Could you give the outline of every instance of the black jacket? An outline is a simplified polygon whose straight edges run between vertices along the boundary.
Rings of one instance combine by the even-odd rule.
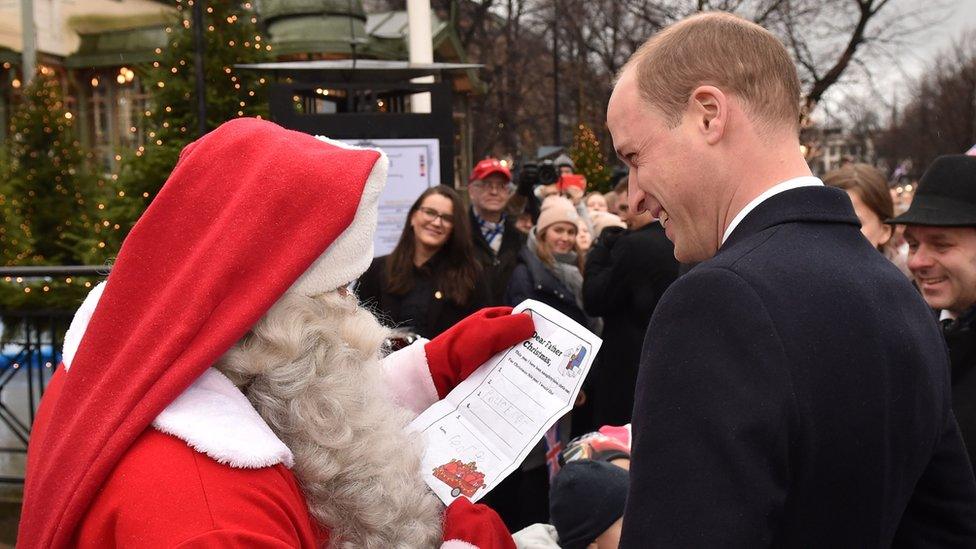
[[[467,303],[459,305],[446,298],[439,289],[434,274],[441,264],[440,257],[436,255],[420,268],[415,268],[414,287],[404,295],[395,295],[387,291],[387,273],[386,262],[390,256],[383,256],[374,259],[368,269],[360,278],[357,286],[356,293],[363,305],[373,310],[384,324],[405,329],[429,339],[433,338],[470,314],[485,306],[488,300],[488,292],[482,277],[477,283]]]
[[[966,443],[972,463],[976,466],[976,307],[973,307],[956,321],[952,323],[943,331],[951,358],[952,376],[953,408],[958,421],[963,438]]]
[[[679,265],[673,254],[673,244],[668,240],[660,223],[654,222],[634,231],[621,231],[616,228],[605,229],[587,256],[583,289],[583,307],[589,316],[603,318],[603,345],[590,375],[592,385],[589,394],[593,407],[593,426],[622,425],[630,422],[641,350],[648,323],[660,297],[677,277]]]
[[[508,283],[516,264],[519,251],[524,247],[527,236],[515,227],[515,219],[511,216],[506,218],[500,249],[497,255],[490,247],[482,234],[473,210],[469,208],[471,230],[477,259],[482,264],[489,291],[489,300],[487,306],[505,305],[504,298]]]
[[[519,254],[518,263],[513,271],[505,297],[505,304],[515,306],[527,299],[532,299],[546,304],[565,314],[583,326],[592,329],[592,319],[587,318],[585,314],[578,304],[572,291],[564,284],[546,267],[535,253],[525,246]]]
[[[775,195],[747,215],[716,255],[677,280],[660,301],[647,331],[636,395],[630,493],[625,514],[621,547],[976,547],[976,482],[951,409],[948,355],[937,325],[931,321],[927,306],[905,277],[864,239],[847,195],[840,189],[807,186]]]

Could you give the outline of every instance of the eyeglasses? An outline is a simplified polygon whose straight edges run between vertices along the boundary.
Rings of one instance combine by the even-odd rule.
[[[500,194],[510,193],[513,187],[510,183],[493,182],[489,183],[484,181],[479,181],[471,184],[470,187],[481,189],[491,192],[496,192]]]
[[[439,218],[445,226],[449,226],[453,225],[454,221],[453,215],[447,214],[442,214],[431,208],[423,207],[419,207],[418,210],[421,214],[422,218],[427,222],[432,222]]]

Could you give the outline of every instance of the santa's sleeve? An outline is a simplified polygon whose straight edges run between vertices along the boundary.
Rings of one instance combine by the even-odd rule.
[[[446,511],[444,523],[443,534],[444,541],[440,549],[517,549],[512,536],[499,516],[494,510],[483,504],[473,504],[463,496],[453,501]]]
[[[425,350],[425,344],[429,341],[422,338],[410,345],[392,353],[382,360],[382,367],[384,371],[386,384],[390,395],[397,404],[417,415],[439,400],[436,388],[431,375]]]

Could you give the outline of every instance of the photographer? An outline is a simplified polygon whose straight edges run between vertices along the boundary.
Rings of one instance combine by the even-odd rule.
[[[584,176],[573,173],[574,166],[571,159],[567,155],[562,154],[554,160],[540,160],[524,163],[519,172],[517,194],[524,197],[526,201],[525,211],[532,216],[533,224],[538,218],[544,201],[548,196],[559,195],[570,199],[578,214],[590,233],[593,234],[593,224],[583,199],[586,191],[586,180]]]

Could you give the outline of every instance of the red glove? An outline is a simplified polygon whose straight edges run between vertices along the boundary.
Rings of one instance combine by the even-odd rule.
[[[472,504],[466,497],[462,496],[453,501],[446,511],[443,532],[444,548],[450,545],[446,542],[455,541],[461,541],[473,545],[479,549],[515,549],[514,540],[499,516],[494,510],[484,504]]]
[[[480,310],[462,320],[426,344],[425,349],[429,370],[439,397],[443,399],[449,392],[481,365],[497,353],[531,337],[534,332],[534,325],[530,315],[526,314],[511,315],[512,307],[494,307]]]

